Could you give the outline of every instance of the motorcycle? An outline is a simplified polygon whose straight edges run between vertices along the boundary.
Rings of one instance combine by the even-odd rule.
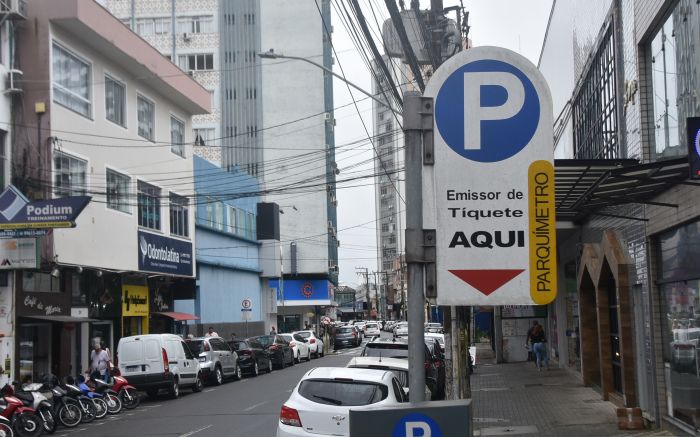
[[[26,384],[19,388],[19,383],[14,382],[15,388],[15,396],[23,402],[25,406],[33,408],[41,418],[44,430],[49,433],[55,433],[57,426],[57,421],[53,411],[53,404],[46,395],[40,392],[43,386],[41,383],[32,383]],[[52,396],[49,392],[47,395]]]
[[[74,384],[75,380],[71,377],[65,377],[65,384],[59,387],[63,389],[68,397],[76,402],[80,408],[81,412],[81,423],[89,423],[95,420],[97,411],[95,404],[89,397],[84,395],[79,387]]]
[[[86,379],[86,385],[95,393],[103,396],[103,399],[107,406],[107,412],[112,415],[119,414],[123,407],[121,399],[118,394],[113,388],[114,383],[108,383],[94,377]]]
[[[81,375],[78,378],[78,387],[84,396],[86,396],[92,401],[95,406],[96,411],[95,414],[95,418],[98,419],[104,418],[108,412],[108,407],[103,395],[95,392],[87,385],[85,377]]]
[[[19,437],[38,437],[43,431],[42,421],[33,408],[25,406],[23,401],[17,398],[14,394],[14,388],[7,383],[0,391],[2,398],[0,402],[0,414],[10,421],[12,427]]]
[[[53,374],[48,374],[43,377],[41,386],[39,389],[40,393],[47,397],[52,403],[53,407],[52,411],[55,418],[64,426],[68,428],[72,428],[78,425],[82,419],[82,409],[78,401],[68,396],[67,391],[60,387],[58,379]]]
[[[120,373],[117,368],[112,379],[113,385],[112,389],[117,392],[125,409],[135,409],[140,403],[141,399],[137,392],[135,387],[129,384],[127,380]]]

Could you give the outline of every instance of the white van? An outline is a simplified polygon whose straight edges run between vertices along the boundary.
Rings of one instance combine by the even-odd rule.
[[[150,334],[125,337],[120,340],[117,351],[118,364],[121,374],[134,386],[139,390],[143,390],[151,397],[156,397],[160,389],[166,389],[171,397],[178,398],[181,387],[191,387],[194,393],[202,390],[202,378],[199,361],[192,353],[181,337],[173,334]]]

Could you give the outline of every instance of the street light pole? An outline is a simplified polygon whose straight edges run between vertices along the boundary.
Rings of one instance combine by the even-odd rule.
[[[259,57],[265,59],[284,59],[297,60],[305,62],[315,66],[330,74],[346,83],[358,91],[382,105],[398,115],[402,114],[391,107],[391,105],[353,83],[342,76],[334,72],[330,69],[321,64],[315,62],[307,58],[287,55],[275,52],[273,48],[267,52],[263,52],[258,54]]]

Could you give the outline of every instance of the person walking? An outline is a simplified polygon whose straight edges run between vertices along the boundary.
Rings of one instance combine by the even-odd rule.
[[[94,344],[94,350],[90,353],[91,367],[91,374],[95,376],[98,374],[101,379],[106,382],[109,376],[107,370],[110,364],[110,359],[109,354],[106,350],[102,348],[101,342],[97,341]]]
[[[542,367],[549,369],[548,365],[549,365],[546,348],[546,339],[543,327],[535,320],[532,327],[528,332],[528,339],[532,346],[532,349],[535,355],[538,371],[542,371]]]
[[[210,326],[208,329],[208,331],[205,335],[205,337],[217,337],[219,336],[218,333],[215,332],[213,327]]]
[[[272,335],[276,335],[277,333],[277,332],[274,326],[272,326],[269,334]]]

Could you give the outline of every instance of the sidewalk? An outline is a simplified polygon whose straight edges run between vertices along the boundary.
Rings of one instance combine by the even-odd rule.
[[[524,435],[577,437],[589,436],[604,437],[609,436],[644,437],[655,436],[674,436],[667,431],[654,430],[648,431],[623,431],[617,429],[616,409],[612,403],[603,401],[599,393],[587,387],[566,370],[552,367],[547,371],[538,372],[534,363],[493,364],[495,359],[488,343],[477,346],[477,368],[471,379],[475,436],[519,436]]]

